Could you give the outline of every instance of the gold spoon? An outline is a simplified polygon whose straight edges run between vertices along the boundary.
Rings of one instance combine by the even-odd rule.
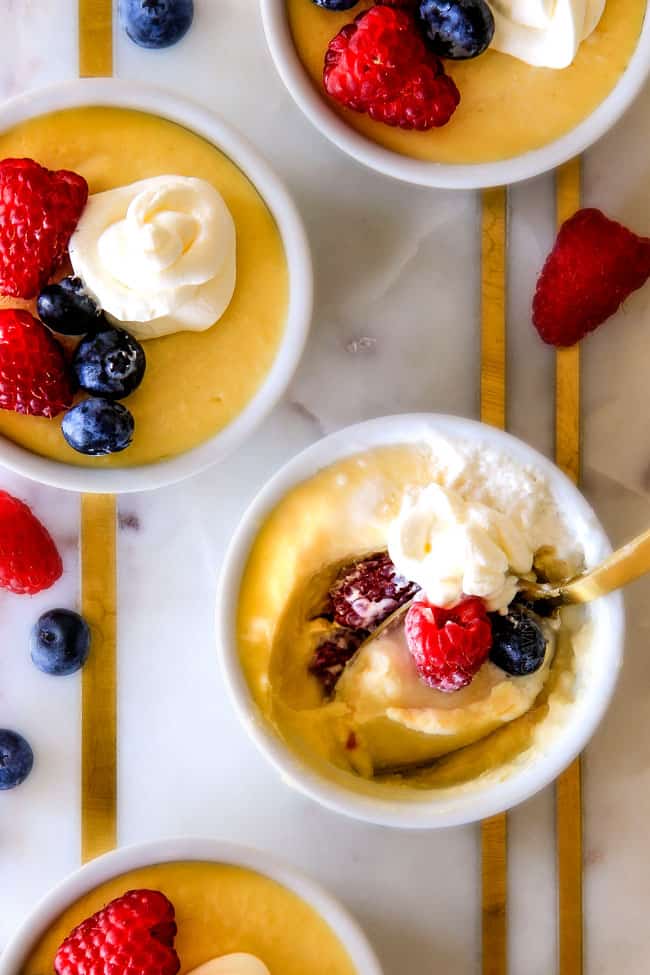
[[[586,603],[619,589],[650,571],[650,529],[626,544],[611,555],[595,568],[561,583],[538,583],[523,579],[519,580],[519,589],[529,598],[535,600],[553,600],[561,604],[575,604]]]

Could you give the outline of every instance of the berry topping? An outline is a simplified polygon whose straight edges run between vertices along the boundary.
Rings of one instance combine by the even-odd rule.
[[[426,130],[447,124],[461,98],[452,79],[446,75],[441,62],[435,54],[427,48],[414,17],[405,10],[385,5],[378,5],[359,15],[354,22],[345,26],[331,41],[325,56],[324,79],[325,89],[332,98],[350,109],[367,114],[374,120],[406,129]]]
[[[60,578],[63,570],[61,559],[51,536],[25,503],[0,490],[0,587],[18,594],[32,595],[49,588]]]
[[[54,963],[55,975],[152,975],[176,975],[180,967],[180,962],[173,945],[177,930],[173,905],[161,892],[153,890],[133,890],[112,901],[101,910],[77,926],[64,941],[57,951]]]
[[[69,241],[87,201],[88,189],[86,181],[76,173],[64,170],[52,172],[30,159],[6,159],[0,162],[0,292],[15,297],[32,298],[36,296],[65,257]]]
[[[141,47],[155,49],[164,48],[174,45],[184,37],[192,24],[194,13],[193,0],[119,0],[119,14],[121,22],[129,38]]]
[[[72,387],[61,346],[46,328],[26,311],[14,309],[0,309],[0,408],[20,413],[53,418],[71,405],[73,397]]]
[[[582,209],[564,223],[539,278],[533,304],[533,322],[543,340],[557,347],[573,345],[613,315],[628,296],[643,285],[650,275],[650,239],[639,237],[621,225],[609,219],[598,209]]]
[[[546,650],[546,639],[540,627],[533,617],[523,607],[514,605],[510,609],[507,615],[491,614],[492,632],[493,641],[489,659],[501,669],[512,676],[526,676],[539,670],[544,661]]]
[[[69,335],[82,335],[96,330],[102,324],[103,316],[95,303],[85,292],[81,280],[76,277],[65,277],[57,284],[47,285],[40,293],[37,303],[37,310],[40,320],[51,329],[59,333]]]
[[[359,0],[312,0],[316,5],[331,11],[344,11],[352,8],[358,4]]]
[[[97,456],[119,452],[127,448],[132,442],[135,424],[133,417],[129,410],[121,404],[104,398],[84,399],[66,413],[62,421],[62,433],[69,446],[83,454]]]
[[[477,597],[468,597],[451,609],[436,607],[424,601],[417,601],[410,608],[405,619],[405,631],[409,649],[414,659],[421,678],[430,686],[444,692],[454,692],[470,684],[488,657],[492,641],[490,621],[483,602]]]
[[[64,676],[77,672],[84,664],[88,656],[90,645],[90,630],[85,620],[78,613],[65,609],[55,609],[42,614],[32,630],[30,644],[32,661],[38,669],[47,674],[58,676]]]
[[[402,605],[412,598],[420,588],[398,574],[393,563],[387,553],[379,553],[363,559],[342,570],[330,591],[329,597],[335,622],[344,627],[352,629],[373,630]]]
[[[494,18],[488,4],[483,0],[420,0],[420,16],[432,49],[438,56],[459,60],[475,58],[486,51],[493,39],[495,30]]]
[[[132,393],[140,384],[143,378],[146,364],[144,349],[126,330],[107,327],[81,341],[76,350],[73,361],[73,367],[79,386],[95,396],[103,396],[110,399],[121,399]]]
[[[28,776],[33,768],[34,758],[32,749],[28,742],[18,733],[5,729],[0,729],[0,790],[7,790],[12,789],[21,784]]]
[[[341,628],[333,631],[323,643],[317,647],[308,671],[320,681],[326,694],[330,695],[334,689],[347,664],[353,656],[367,635],[362,631]]]

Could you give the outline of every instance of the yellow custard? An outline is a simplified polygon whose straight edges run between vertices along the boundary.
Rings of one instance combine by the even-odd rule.
[[[434,454],[426,445],[399,445],[372,450],[335,463],[289,491],[264,522],[250,554],[240,590],[237,620],[238,645],[244,673],[259,709],[288,746],[322,774],[366,793],[393,787],[439,788],[470,783],[480,777],[505,777],[516,764],[533,759],[539,740],[547,740],[560,727],[574,694],[576,657],[585,641],[576,639],[584,628],[582,618],[564,618],[558,632],[547,631],[548,648],[544,667],[528,677],[510,677],[488,660],[469,686],[451,695],[430,689],[418,679],[408,651],[398,659],[384,653],[385,638],[375,641],[369,657],[365,648],[348,664],[331,699],[325,698],[321,685],[308,669],[316,648],[328,637],[331,624],[322,619],[325,593],[336,576],[336,566],[367,553],[385,549],[389,523],[396,517],[406,490],[421,487],[443,477]],[[414,766],[422,762],[431,767],[394,775],[396,766]],[[406,691],[411,704],[400,707],[394,703]],[[521,493],[535,488],[534,476]]]
[[[237,236],[237,283],[231,304],[216,325],[204,332],[185,332],[145,342],[147,368],[141,387],[124,402],[134,415],[136,427],[133,444],[122,453],[100,458],[87,457],[67,447],[60,430],[60,419],[50,420],[0,411],[0,434],[36,453],[66,463],[95,467],[122,467],[148,463],[171,457],[197,446],[221,430],[239,414],[254,395],[272,366],[284,332],[288,303],[288,274],[282,240],[272,215],[254,186],[235,164],[210,143],[189,130],[154,115],[114,108],[86,107],[30,119],[0,136],[0,158],[29,156],[51,169],[69,168],[86,177],[92,194],[152,176],[167,174],[199,177],[215,184],[233,215]],[[18,305],[14,300],[3,299],[3,305]]]
[[[271,975],[352,975],[356,972],[347,953],[334,932],[316,912],[296,895],[271,879],[250,870],[229,865],[196,861],[161,864],[132,871],[101,885],[69,907],[51,926],[34,949],[23,970],[23,975],[42,975],[53,970],[53,962],[59,945],[76,925],[99,910],[109,901],[132,889],[148,888],[162,891],[174,904],[178,929],[175,945],[181,961],[181,975],[218,956],[243,951],[256,956],[269,968]]]
[[[501,160],[542,147],[573,129],[598,107],[612,90],[627,66],[637,44],[646,9],[646,0],[607,0],[605,12],[597,29],[581,46],[573,64],[565,70],[535,68],[510,56],[491,51],[471,62],[445,61],[446,68],[460,90],[461,102],[450,122],[444,127],[423,133],[405,131],[375,122],[368,117],[344,108],[328,98],[328,103],[353,128],[371,140],[393,151],[416,159],[444,163],[480,163]],[[313,82],[326,99],[322,81],[324,55],[331,38],[365,8],[372,6],[371,0],[364,0],[350,11],[335,13],[316,6],[311,0],[286,0],[289,21],[298,54]]]

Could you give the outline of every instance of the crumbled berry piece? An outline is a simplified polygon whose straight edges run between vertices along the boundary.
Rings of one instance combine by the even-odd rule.
[[[354,631],[349,629],[341,628],[332,631],[324,642],[317,647],[309,667],[309,672],[319,680],[326,695],[331,695],[347,664],[353,656],[367,634],[362,631]]]
[[[416,601],[410,608],[406,616],[405,629],[408,647],[414,659],[421,678],[432,687],[445,692],[454,692],[470,684],[489,656],[492,640],[491,624],[483,601],[476,597],[468,597],[452,608],[441,608],[424,601]]]
[[[412,598],[420,590],[418,586],[398,574],[392,561],[387,553],[379,553],[363,559],[342,570],[330,591],[330,600],[335,621],[341,626],[356,629],[373,630],[402,605]]]

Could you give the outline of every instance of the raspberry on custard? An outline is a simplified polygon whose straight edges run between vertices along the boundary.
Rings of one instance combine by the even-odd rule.
[[[69,241],[87,201],[88,185],[79,174],[67,170],[51,171],[31,159],[5,159],[0,162],[0,292],[7,295],[28,299],[36,296],[66,256]]]
[[[366,113],[376,121],[406,129],[422,131],[447,124],[459,104],[460,95],[454,81],[446,74],[441,60],[428,49],[413,16],[408,10],[395,6],[380,4],[360,14],[353,23],[346,25],[331,41],[326,52],[323,79],[326,92],[341,104],[357,112]]]
[[[73,398],[72,380],[66,363],[63,349],[48,329],[27,311],[7,308],[0,310],[0,408],[34,416],[55,417],[71,405]]]
[[[492,627],[483,601],[476,597],[468,597],[452,608],[441,608],[424,601],[416,601],[410,608],[406,616],[405,630],[409,651],[413,657],[420,676],[430,686],[443,692],[453,692],[469,685],[488,658],[492,644]]]
[[[180,968],[180,960],[174,948],[174,941],[177,931],[174,907],[161,891],[144,889],[130,891],[112,901],[101,910],[78,925],[63,942],[56,953],[54,968],[56,975],[176,975]]]
[[[377,553],[354,563],[342,570],[330,591],[329,597],[335,622],[344,627],[355,629],[372,630],[416,594],[420,587],[399,575],[388,553]]]

